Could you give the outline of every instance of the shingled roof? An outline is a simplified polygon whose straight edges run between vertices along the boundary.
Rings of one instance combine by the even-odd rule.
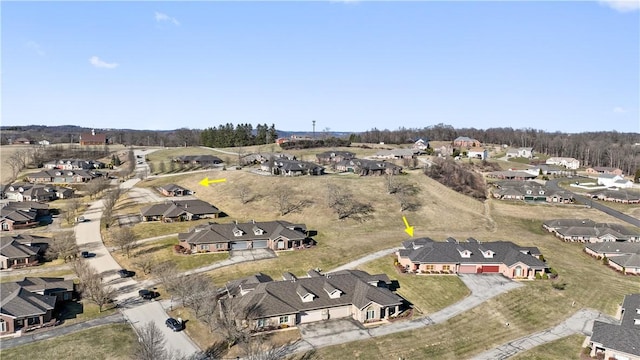
[[[204,226],[200,226],[193,229],[188,233],[183,233],[179,234],[179,239],[190,244],[201,244],[224,243],[231,241],[239,241],[269,239],[273,240],[282,237],[291,240],[303,240],[307,237],[305,233],[306,227],[300,224],[295,224],[285,221],[272,221],[268,222],[256,222],[240,223],[220,224],[214,223]]]
[[[364,274],[372,276],[363,272],[358,273],[348,270],[340,272],[311,277],[301,278],[291,281],[272,281],[260,283],[251,291],[244,295],[225,299],[244,309],[252,309],[256,311],[249,316],[255,319],[290,314],[305,311],[351,305],[361,309],[373,302],[383,306],[402,305],[403,299],[385,287],[377,287],[363,280]],[[309,293],[314,295],[313,301],[303,301],[303,296]],[[335,296],[336,290],[340,292],[339,296]],[[333,293],[333,298],[329,295]]]
[[[592,342],[601,344],[604,347],[629,354],[640,356],[640,294],[634,294],[626,295],[622,305],[623,312],[620,325],[606,323],[599,321],[594,322],[591,339]]]
[[[503,264],[510,266],[520,262],[536,269],[543,269],[548,266],[542,261],[535,257],[540,254],[539,250],[535,247],[521,247],[511,242],[504,241],[488,242],[480,243],[476,241],[458,242],[449,241],[445,242],[436,242],[430,239],[417,239],[415,240],[403,243],[405,249],[399,251],[399,257],[407,257],[414,263],[422,263],[426,264],[443,263],[449,264],[453,263],[460,264]],[[467,253],[468,257],[462,257],[462,253]],[[489,250],[493,254],[488,254]]]
[[[141,208],[141,215],[146,217],[149,216],[163,216],[169,218],[176,217],[184,213],[190,213],[194,215],[217,214],[221,211],[213,205],[201,200],[177,200],[159,204],[155,204]]]
[[[15,318],[22,317],[35,316],[44,314],[48,311],[54,309],[56,300],[56,296],[42,295],[33,293],[24,288],[17,283],[2,283],[0,286],[0,314]]]

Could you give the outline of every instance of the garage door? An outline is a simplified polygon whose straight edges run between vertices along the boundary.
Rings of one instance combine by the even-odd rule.
[[[475,265],[460,265],[459,270],[460,273],[476,273],[477,271],[477,266]]]
[[[314,311],[302,312],[300,316],[300,323],[307,323],[324,320],[323,319],[321,310],[316,310],[318,311]]]
[[[482,266],[482,273],[498,273],[499,271],[499,266]]]
[[[231,249],[234,250],[242,250],[247,249],[247,242],[243,241],[239,242],[232,242],[231,245]]]
[[[258,249],[262,249],[267,248],[267,240],[254,240],[253,243],[253,248]]]

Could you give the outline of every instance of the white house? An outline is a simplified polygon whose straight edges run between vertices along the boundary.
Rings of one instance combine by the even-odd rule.
[[[467,154],[468,158],[481,159],[485,160],[489,158],[488,151],[488,150],[481,148],[476,147],[469,149],[469,150]]]
[[[429,140],[419,139],[417,140],[416,140],[413,146],[414,149],[425,150],[429,147]]]
[[[523,147],[519,148],[512,148],[508,150],[507,149],[506,156],[508,158],[519,157],[528,158],[532,158],[534,153],[533,148],[526,148]]]
[[[600,174],[598,177],[597,183],[604,186],[609,187],[625,188],[629,188],[633,187],[633,182],[630,180],[625,180],[622,176],[613,174]]]
[[[574,170],[579,168],[580,164],[579,160],[575,159],[576,158],[564,157],[551,157],[546,160],[546,164],[551,165],[556,165],[563,166],[568,169],[572,169]]]

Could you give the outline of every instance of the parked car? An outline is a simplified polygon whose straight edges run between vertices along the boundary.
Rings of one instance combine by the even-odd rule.
[[[183,330],[183,323],[173,318],[168,318],[165,322],[166,326],[168,327],[175,332],[182,330]]]
[[[126,269],[121,269],[116,273],[122,278],[132,277],[136,274],[135,273],[134,271],[130,271]]]
[[[151,300],[159,296],[159,293],[151,290],[143,289],[138,291],[139,296],[146,300]]]
[[[88,251],[82,251],[81,253],[81,257],[86,258],[94,257],[95,255],[95,253],[92,253]]]
[[[90,220],[88,219],[83,216],[80,216],[76,218],[76,221],[77,223],[86,222]]]

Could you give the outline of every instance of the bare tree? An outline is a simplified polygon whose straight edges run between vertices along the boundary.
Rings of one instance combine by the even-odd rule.
[[[158,172],[161,173],[165,173],[166,171],[166,166],[164,161],[160,161],[158,165]]]
[[[129,259],[131,250],[135,248],[136,244],[136,240],[135,233],[128,227],[122,227],[112,233],[112,239],[115,245],[120,248],[120,249]]]
[[[145,274],[149,274],[152,270],[155,265],[155,259],[149,255],[143,255],[139,257],[138,257],[134,264],[137,267]]]
[[[274,203],[276,206],[281,216],[300,210],[310,203],[308,201],[296,199],[296,195],[291,189],[281,185],[276,188],[272,195],[274,199]]]
[[[24,164],[23,164],[21,155],[20,154],[21,150],[19,150],[10,155],[5,161],[10,166],[12,173],[12,179],[16,179],[21,170],[24,168]]]
[[[254,198],[251,187],[249,185],[240,183],[236,185],[235,189],[235,193],[237,197],[241,202],[242,204],[246,204],[252,201]]]
[[[69,231],[57,233],[47,248],[45,253],[45,257],[50,260],[57,259],[63,259],[65,263],[76,258],[79,250],[76,241],[74,233]]]
[[[326,198],[328,207],[334,210],[338,216],[338,220],[343,220],[349,218],[353,219],[359,222],[363,222],[367,220],[371,217],[371,214],[374,210],[370,204],[363,203],[354,199],[354,196],[349,191],[334,185],[329,185],[327,188],[327,194]]]
[[[74,268],[80,280],[80,288],[83,298],[85,298],[99,307],[99,312],[101,312],[104,306],[111,301],[116,292],[113,288],[103,283],[101,275],[93,268],[89,266],[87,262],[83,260],[77,260],[73,262]]]
[[[244,355],[243,359],[252,360],[277,360],[285,358],[286,356],[290,354],[290,346],[288,345],[279,346],[269,342],[265,335],[255,335],[246,337],[239,345],[243,351]]]
[[[178,273],[177,265],[171,261],[164,261],[153,266],[151,272],[154,277],[170,292],[174,291],[175,287],[176,287],[180,280]]]
[[[193,310],[196,317],[199,317],[202,313],[207,311],[205,303],[216,298],[217,289],[209,277],[203,274],[192,274],[194,275],[182,276],[178,285],[176,291],[181,298],[183,305]]]
[[[168,360],[171,358],[164,347],[165,338],[160,329],[155,325],[154,321],[150,321],[137,332],[139,337],[138,342],[134,347],[134,351],[132,355],[132,359],[141,360]]]
[[[103,219],[107,228],[112,224],[113,220],[113,210],[118,200],[122,193],[122,189],[119,187],[114,187],[111,191],[107,193],[103,200]]]

